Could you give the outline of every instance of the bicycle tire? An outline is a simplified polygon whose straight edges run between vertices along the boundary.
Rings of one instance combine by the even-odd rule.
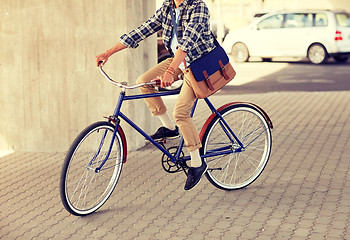
[[[123,158],[126,147],[124,144],[120,131],[117,132],[111,152],[106,162],[100,171],[96,170],[105,158],[111,143],[112,136],[116,126],[109,122],[101,121],[93,124],[84,129],[76,138],[70,147],[66,155],[62,168],[60,183],[60,194],[62,202],[66,210],[72,214],[78,216],[82,216],[90,214],[99,209],[108,199],[112,193],[117,183],[120,176],[123,164]]]
[[[216,115],[204,125],[204,133],[202,139],[201,155],[207,154],[215,148],[228,145],[233,152],[229,154],[212,157],[208,157],[204,159],[208,165],[208,169],[205,174],[208,180],[215,186],[221,189],[228,190],[234,190],[243,188],[251,184],[260,176],[266,165],[270,156],[272,144],[272,137],[269,123],[261,112],[255,107],[248,104],[237,104],[229,105],[218,111],[236,135],[239,140],[243,143],[244,151],[238,152],[234,151],[241,146],[235,141],[231,141],[223,129],[220,118]]]

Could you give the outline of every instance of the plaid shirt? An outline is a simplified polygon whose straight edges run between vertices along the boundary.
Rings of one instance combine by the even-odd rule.
[[[179,6],[180,10],[180,16],[177,31],[179,45],[177,46],[188,54],[186,56],[186,60],[189,64],[203,55],[209,52],[215,48],[214,39],[211,33],[209,19],[210,17],[208,9],[203,0],[186,0]],[[161,8],[156,11],[156,13],[140,26],[127,34],[123,34],[120,38],[120,41],[126,46],[130,48],[135,48],[139,46],[139,42],[162,29],[163,31],[162,36],[165,47],[170,51],[170,46],[173,28],[171,18],[170,12],[172,9],[172,0],[165,0]]]

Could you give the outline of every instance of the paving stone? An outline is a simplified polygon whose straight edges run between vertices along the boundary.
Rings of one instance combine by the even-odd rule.
[[[2,187],[0,194],[0,239],[8,240],[17,239],[143,239],[244,239],[346,239],[350,234],[350,185],[348,178],[350,171],[350,112],[350,92],[278,92],[266,94],[249,94],[234,96],[236,100],[254,102],[263,107],[269,114],[275,126],[273,132],[273,150],[270,160],[261,176],[251,185],[244,189],[233,191],[222,191],[213,186],[204,178],[196,188],[188,192],[183,191],[185,177],[183,173],[167,174],[160,165],[161,156],[154,147],[149,144],[137,151],[130,152],[116,189],[106,204],[95,213],[85,217],[72,216],[64,208],[60,201],[58,185],[62,162],[66,153],[24,153],[18,152],[0,158],[0,183]],[[199,129],[205,118],[206,111],[196,111],[195,122]],[[215,95],[212,100],[217,107],[228,101],[227,96]],[[139,163],[148,159],[147,164]]]

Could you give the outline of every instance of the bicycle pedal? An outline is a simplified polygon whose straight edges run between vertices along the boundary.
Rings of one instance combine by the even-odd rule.
[[[162,145],[166,143],[166,139],[160,139],[156,140],[154,140],[156,143],[157,141],[157,143]],[[151,143],[152,145],[152,142],[146,139],[145,140],[146,143]]]
[[[161,144],[165,144],[167,140],[166,138],[163,138],[161,139],[154,140],[158,143]]]

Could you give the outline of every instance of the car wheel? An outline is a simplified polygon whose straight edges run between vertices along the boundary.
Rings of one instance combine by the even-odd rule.
[[[343,63],[347,61],[349,57],[345,56],[333,56],[334,60],[339,63]]]
[[[249,53],[248,49],[244,43],[237,43],[233,45],[231,53],[232,56],[234,61],[237,62],[247,62],[249,58]]]
[[[310,46],[307,53],[307,56],[311,63],[316,64],[321,64],[326,62],[328,58],[328,54],[324,46],[320,44],[314,44]]]

